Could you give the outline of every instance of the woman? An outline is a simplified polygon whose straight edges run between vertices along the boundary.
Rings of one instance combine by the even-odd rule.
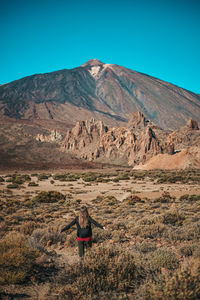
[[[91,224],[93,224],[98,227],[102,229],[105,229],[102,225],[98,223],[93,219],[89,216],[88,211],[86,206],[82,206],[80,209],[80,211],[79,216],[78,216],[68,225],[61,230],[61,232],[65,232],[64,231],[69,229],[74,225],[76,224],[77,228],[77,237],[78,245],[79,255],[81,258],[84,257],[85,252],[85,248],[88,248],[92,246],[92,229]]]

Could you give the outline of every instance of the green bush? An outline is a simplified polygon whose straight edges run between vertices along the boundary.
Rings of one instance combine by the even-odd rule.
[[[0,176],[0,182],[4,182],[5,181],[3,177]]]
[[[28,186],[32,186],[32,187],[36,186],[40,186],[36,183],[34,182],[29,182]]]
[[[57,202],[61,200],[65,200],[65,195],[62,194],[62,193],[55,191],[51,191],[45,192],[47,191],[43,191],[38,194],[38,195],[33,198],[33,202],[36,203],[52,203]]]
[[[79,179],[80,177],[80,175],[73,173],[67,173],[63,174],[55,174],[53,177],[54,180],[65,181],[75,181]]]
[[[7,187],[8,189],[12,189],[19,188],[19,185],[15,183],[11,184],[8,184]]]
[[[200,199],[200,195],[194,195],[184,194],[186,195],[182,195],[179,199],[181,201],[199,201]]]
[[[40,181],[48,179],[51,175],[47,174],[39,174],[38,177],[39,182]]]

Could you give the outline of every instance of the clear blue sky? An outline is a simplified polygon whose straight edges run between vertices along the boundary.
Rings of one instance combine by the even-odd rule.
[[[92,58],[96,58],[106,63],[118,64],[126,67],[161,79],[200,94],[200,1],[186,0],[136,0],[111,1],[107,0],[98,1],[80,0],[0,0],[0,26],[1,30],[0,65],[0,85],[36,73],[44,73],[62,69],[69,69],[79,66]]]

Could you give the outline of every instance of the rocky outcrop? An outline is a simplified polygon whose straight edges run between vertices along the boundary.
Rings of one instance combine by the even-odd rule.
[[[167,141],[168,144],[174,144],[175,148],[175,151],[179,151],[192,146],[200,146],[200,131],[198,125],[198,123],[194,120],[190,119],[187,123],[186,126],[181,127],[180,129],[173,132],[168,136]]]
[[[199,130],[198,124],[197,121],[193,120],[194,119],[190,119],[187,123],[188,124],[186,126],[190,129],[195,130]]]
[[[130,120],[126,127],[121,127],[117,128],[115,127],[109,128],[103,124],[103,122],[94,120],[78,122],[72,130],[68,130],[62,147],[62,151],[70,151],[76,154],[79,158],[103,162],[128,165],[133,165],[141,163],[158,154],[165,153],[173,154],[173,150],[174,148],[172,143],[166,143],[166,141],[159,138],[159,132],[162,137],[167,135],[162,130],[147,120],[142,113],[138,112],[131,114]],[[157,133],[153,130],[155,126]]]
[[[56,142],[58,143],[62,141],[63,140],[63,136],[58,132],[56,130],[52,130],[50,134],[49,135],[39,134],[36,136],[36,140],[40,142]]]

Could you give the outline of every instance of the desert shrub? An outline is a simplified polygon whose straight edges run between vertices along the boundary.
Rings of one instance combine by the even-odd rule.
[[[53,184],[56,182],[53,180],[51,180],[50,183]]]
[[[165,225],[163,224],[153,224],[149,225],[137,225],[129,230],[134,235],[139,235],[140,237],[147,238],[152,238],[150,239],[161,237],[166,230],[167,229]]]
[[[161,268],[165,268],[171,270],[177,269],[179,265],[179,260],[176,256],[175,253],[170,250],[166,248],[161,248],[149,253],[146,255],[148,262],[151,266],[151,270],[161,270]]]
[[[164,192],[161,197],[155,199],[153,202],[168,203],[173,202],[175,199],[175,197],[171,196],[169,192]]]
[[[97,179],[96,181],[100,183],[106,183],[111,181],[111,179],[109,178],[100,178],[102,177],[98,178]]]
[[[185,177],[179,175],[178,177],[178,175],[174,175],[173,177],[173,175],[169,176],[165,175],[167,176],[164,176],[159,179],[158,179],[157,183],[172,183],[181,182],[185,182]]]
[[[91,297],[99,299],[102,292],[107,293],[112,291],[116,292],[133,291],[138,281],[143,277],[142,270],[137,269],[134,263],[134,257],[130,254],[124,251],[121,251],[115,248],[104,247],[106,248],[99,248],[92,251],[88,257],[86,264],[76,265],[73,268],[69,267],[62,276],[62,281],[64,285],[63,289],[60,291],[64,298],[70,295],[72,299],[91,299]]]
[[[161,219],[163,224],[168,224],[174,226],[181,226],[183,222],[185,219],[184,215],[175,210],[170,210],[166,212],[161,215],[160,218]]]
[[[105,241],[111,239],[112,235],[111,232],[110,232],[106,230],[100,230],[96,228],[94,228],[93,231],[93,242],[96,243],[94,242],[100,243]]]
[[[13,184],[8,184],[7,187],[8,189],[12,189],[19,188],[19,185],[16,183],[11,183]]]
[[[196,201],[200,200],[200,195],[194,195],[184,194],[186,195],[182,195],[179,199],[181,201]]]
[[[198,223],[192,223],[194,224],[189,224],[186,226],[179,227],[177,228],[172,229],[174,230],[169,230],[165,232],[164,236],[170,240],[175,241],[182,241],[186,240],[187,241],[194,240],[198,240],[200,237],[200,224]]]
[[[55,191],[51,191],[45,192],[47,191],[43,191],[38,194],[38,195],[33,198],[33,202],[36,203],[52,203],[57,202],[61,200],[65,200],[65,195],[62,194],[62,193]]]
[[[20,227],[20,233],[24,234],[25,235],[31,235],[33,232],[38,226],[38,224],[36,222],[30,221],[28,222],[27,222]]]
[[[102,201],[103,204],[106,205],[111,206],[119,204],[118,200],[113,196],[111,195],[109,196],[105,196]]]
[[[63,174],[55,174],[53,177],[54,180],[65,181],[75,181],[79,179],[80,177],[80,175],[73,173],[67,173]]]
[[[156,244],[152,242],[148,241],[145,241],[135,244],[133,248],[132,247],[133,251],[138,251],[144,253],[146,253],[154,251],[157,249]]]
[[[61,242],[63,243],[65,238],[63,234],[61,234],[58,226],[50,226],[46,228],[38,228],[33,231],[31,236],[29,239],[29,244],[34,248],[38,249],[42,251],[47,246]]]
[[[12,182],[13,181],[12,176],[11,176],[7,178],[6,181],[7,182]]]
[[[135,171],[131,173],[131,177],[132,175],[134,179],[137,180],[144,180],[147,174],[148,176],[148,173],[147,172]]]
[[[150,284],[147,289],[145,293],[145,299],[157,300],[166,299],[189,300],[187,299],[193,300],[200,299],[200,265],[199,261],[191,261],[190,265],[185,266],[175,271],[171,277],[167,276],[162,282],[155,282]]]
[[[33,267],[39,254],[38,250],[33,249],[28,245],[26,240],[22,234],[16,233],[9,233],[0,243],[0,263],[1,267],[0,278],[0,284],[14,284],[25,283],[31,277]]]
[[[145,216],[138,220],[137,225],[151,225],[156,223],[158,218],[157,216],[155,216],[149,215]]]
[[[83,173],[82,175],[82,179],[86,182],[92,182],[98,180],[96,179],[100,177],[100,175],[98,173],[90,172],[86,173]]]
[[[126,173],[119,173],[117,177],[116,176],[116,180],[119,180],[117,181],[122,180],[129,180],[130,179],[129,175],[125,172]]]
[[[31,179],[29,175],[25,174],[19,175],[21,174],[13,174],[10,178],[6,179],[8,180],[14,184],[18,184],[20,185],[26,182],[27,181],[31,181]]]
[[[34,186],[40,186],[36,183],[34,182],[30,182],[29,181],[28,186],[36,187]]]
[[[196,248],[197,250],[198,246],[195,244],[184,244],[186,245],[182,245],[180,248],[180,250],[179,250],[181,255],[188,256],[192,256]]]
[[[134,205],[139,202],[145,202],[138,196],[133,194],[133,195],[128,196],[127,198],[123,200],[123,203],[129,205]]]
[[[38,177],[39,182],[40,181],[48,179],[51,175],[47,174],[39,174]]]
[[[0,182],[4,182],[5,181],[3,177],[0,176]]]

